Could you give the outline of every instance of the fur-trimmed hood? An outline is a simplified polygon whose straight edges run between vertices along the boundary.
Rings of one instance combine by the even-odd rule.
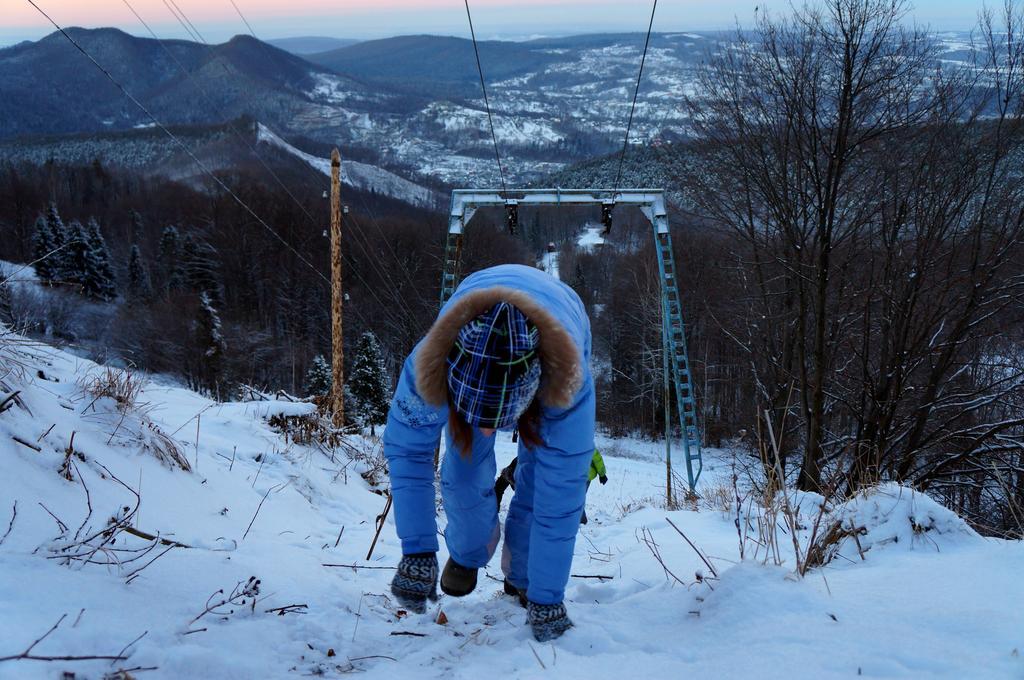
[[[582,306],[573,292],[555,279],[532,268],[506,264],[480,273],[504,270],[506,276],[489,278],[497,285],[477,286],[469,277],[444,308],[418,347],[415,359],[416,389],[422,399],[430,405],[441,406],[447,402],[447,358],[461,327],[499,302],[505,301],[515,306],[537,326],[540,338],[539,354],[541,359],[542,373],[538,397],[543,405],[554,408],[569,408],[584,382],[585,374],[584,352],[564,323],[552,310],[550,300],[542,301],[528,291],[538,283],[534,272],[544,277],[538,282],[552,287],[559,296],[570,294],[578,306],[577,317],[582,311]],[[477,277],[477,284],[490,282]],[[589,338],[589,323],[584,331]]]

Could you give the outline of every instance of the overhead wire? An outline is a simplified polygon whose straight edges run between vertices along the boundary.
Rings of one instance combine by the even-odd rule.
[[[230,124],[228,129],[245,145],[288,196],[315,227],[320,227],[319,223],[309,212],[267,162],[263,158],[255,147]],[[122,0],[132,13],[155,39],[159,41],[162,48],[173,60],[211,107],[223,117],[227,116],[216,105],[211,97],[200,85],[193,75],[165,45],[134,8],[128,0]],[[381,306],[385,315],[393,314],[389,305],[384,304],[376,294],[373,288],[357,270],[353,272],[364,284],[372,296]],[[171,12],[186,31],[191,33],[189,26],[193,25],[187,16],[180,17],[172,10]],[[404,313],[409,318],[413,318],[411,309],[399,307],[399,311]],[[369,325],[366,319],[355,309],[357,316],[364,325]],[[207,48],[212,55],[214,49],[208,43],[202,42]],[[316,172],[318,179],[322,178],[319,172]],[[168,5],[169,10],[173,9]],[[329,284],[326,278],[322,277]]]
[[[181,23],[189,37],[191,39],[198,42],[199,38],[187,25],[180,17],[174,7],[166,0],[162,0],[163,4],[174,17]]]
[[[490,106],[476,38],[469,4],[469,0],[464,0],[476,61],[486,111],[502,188],[502,194],[503,198],[507,197],[507,190],[504,172],[502,165],[495,132],[492,114]]]
[[[386,249],[394,260],[399,270],[403,273],[411,288],[421,304],[428,306],[427,302],[406,269],[393,248],[374,214],[362,194],[358,194],[359,199],[368,214],[375,229],[381,237]],[[257,41],[261,48],[266,49],[265,43],[258,37],[249,21],[235,0],[228,0],[248,30],[250,35]],[[402,300],[410,316],[415,318],[411,308],[398,294],[400,290],[388,274],[387,277],[397,297]],[[354,216],[350,216],[350,220],[354,223],[357,228],[362,228]],[[373,267],[373,260],[367,255],[369,261]],[[288,189],[282,184],[282,188]],[[385,274],[388,269],[384,269]],[[364,247],[364,255],[366,250]]]
[[[637,100],[646,58],[648,52],[655,14],[657,6],[657,0],[654,0],[639,70],[637,77],[636,84],[631,106],[621,154],[618,165],[615,182],[613,186],[613,194],[617,194],[619,189],[624,162],[629,142],[629,137],[634,116]]]
[[[167,128],[104,67],[33,0],[25,0],[31,5],[50,23],[113,84],[128,99],[148,117],[150,121],[182,149],[204,173],[208,176],[240,206],[299,259],[329,285],[330,281],[313,264],[286,241],[231,189],[204,164],[191,149]]]
[[[192,31],[198,37],[199,41],[205,43],[206,41],[193,22],[188,17],[184,11],[175,0],[169,0],[169,1],[185,20]]]

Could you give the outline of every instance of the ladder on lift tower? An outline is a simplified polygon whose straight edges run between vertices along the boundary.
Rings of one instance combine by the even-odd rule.
[[[457,190],[453,192],[442,276],[440,300],[442,307],[453,294],[459,282],[464,228],[479,207],[504,208],[508,214],[512,231],[520,207],[546,205],[594,205],[602,207],[602,220],[607,230],[611,228],[611,212],[619,204],[637,206],[653,225],[661,283],[664,351],[668,353],[675,392],[676,408],[680,425],[689,486],[693,491],[702,470],[702,456],[694,393],[685,337],[685,330],[663,191],[648,189],[621,190],[612,192],[597,190],[534,189],[505,191]]]
[[[660,274],[662,278],[662,303],[664,319],[663,329],[665,350],[669,352],[669,360],[674,380],[677,412],[679,417],[688,476],[692,488],[702,472],[702,459],[699,433],[697,425],[696,402],[693,391],[692,376],[690,369],[673,252],[670,234],[666,228],[663,232],[656,230],[655,239]]]

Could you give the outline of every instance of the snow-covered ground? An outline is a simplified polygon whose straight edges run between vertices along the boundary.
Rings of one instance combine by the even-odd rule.
[[[559,259],[559,254],[557,251],[553,252],[547,252],[546,250],[541,259],[539,265],[542,270],[548,273],[555,278],[560,280]]]
[[[413,205],[433,208],[439,204],[439,196],[429,189],[376,166],[349,160],[342,159],[341,172],[341,182],[365,190],[373,190],[378,193],[405,201]],[[329,158],[322,158],[302,151],[286,142],[261,122],[258,126],[257,141],[275,146],[296,157],[329,177],[331,173],[331,162]]]
[[[600,438],[610,482],[592,485],[588,500],[589,525],[581,527],[567,598],[576,627],[555,643],[534,643],[519,605],[501,593],[499,561],[493,560],[472,596],[443,599],[425,615],[407,616],[392,603],[387,590],[400,550],[390,516],[368,561],[375,519],[386,503],[359,474],[372,469],[372,456],[348,454],[375,450],[375,441],[358,437],[336,450],[294,444],[268,425],[267,416],[304,414],[313,407],[289,402],[217,403],[186,390],[149,381],[128,409],[87,389],[106,369],[57,350],[0,338],[0,402],[17,390],[19,400],[0,407],[0,658],[20,654],[60,620],[60,626],[30,651],[37,656],[124,656],[114,661],[0,661],[1,678],[98,678],[122,668],[141,678],[282,678],[312,675],[336,677],[355,671],[382,678],[732,678],[922,678],[1024,678],[1024,545],[979,537],[951,513],[919,494],[890,485],[835,510],[832,516],[865,528],[858,545],[848,539],[831,565],[796,579],[787,534],[780,539],[782,566],[739,560],[736,517],[728,505],[732,455],[710,449],[701,485],[706,499],[681,510],[664,510],[664,442]],[[93,552],[103,537],[73,546],[136,507],[130,528],[189,546],[164,545],[121,531],[114,542]],[[253,576],[259,579],[257,598],[206,610]],[[516,449],[506,435],[498,435],[497,465],[509,463]],[[158,461],[171,443],[193,471]],[[670,519],[707,556],[719,579],[673,527]],[[153,550],[134,562],[125,550],[149,547]],[[813,497],[802,496],[805,514],[813,510]],[[655,545],[664,569],[642,538]],[[366,565],[361,570],[324,564]],[[442,609],[448,624],[434,623]]]
[[[603,235],[604,228],[603,225],[593,224],[588,224],[577,239],[577,246],[581,249],[587,251],[591,251],[596,247],[604,245],[605,241]]]

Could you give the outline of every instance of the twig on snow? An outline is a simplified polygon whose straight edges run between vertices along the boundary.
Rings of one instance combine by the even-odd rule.
[[[542,669],[546,670],[546,666],[540,658],[535,649],[533,645],[528,640],[528,644],[536,659],[540,665]]]
[[[362,565],[348,564],[326,563],[322,563],[321,566],[328,567],[339,567],[350,568],[355,570],[362,569],[370,569],[393,570],[397,569],[397,567],[391,566],[382,566]]]
[[[16,442],[41,454],[41,447],[26,441],[17,436],[10,437]]]
[[[52,512],[41,502],[37,503],[57,522],[58,526],[62,533],[66,533],[68,531],[68,527]]]
[[[132,646],[148,634],[148,630],[147,630],[126,645],[121,650],[118,654],[122,657],[126,651]],[[110,665],[113,666],[114,664],[113,660]],[[122,658],[127,658],[126,656]]]
[[[17,516],[17,500],[15,500],[13,505],[12,512],[12,516],[8,527],[6,531],[2,537],[0,537],[0,545],[2,545],[11,532],[15,521]],[[340,534],[339,537],[340,540]]]
[[[291,613],[300,614],[305,614],[308,609],[308,604],[293,604],[265,610],[265,613],[275,613],[281,616]]]
[[[374,550],[380,534],[384,526],[388,514],[392,506],[392,496],[388,493],[386,504],[383,511],[376,519],[376,531],[367,555],[366,560],[370,559]]]
[[[666,517],[666,521],[679,533],[690,546],[702,560],[709,569],[715,578],[719,577],[717,571],[706,557],[697,547],[670,519]]]
[[[242,538],[243,542],[248,534],[263,504],[271,492],[279,491],[290,482],[286,482],[282,484],[268,489],[261,500]]]
[[[48,631],[29,645],[24,651],[19,654],[0,657],[0,662],[16,660],[55,661],[111,660],[113,661],[124,660],[127,658],[120,654],[116,655],[66,655],[44,656],[34,655],[31,653],[34,648],[56,630],[67,616],[66,612]]]

